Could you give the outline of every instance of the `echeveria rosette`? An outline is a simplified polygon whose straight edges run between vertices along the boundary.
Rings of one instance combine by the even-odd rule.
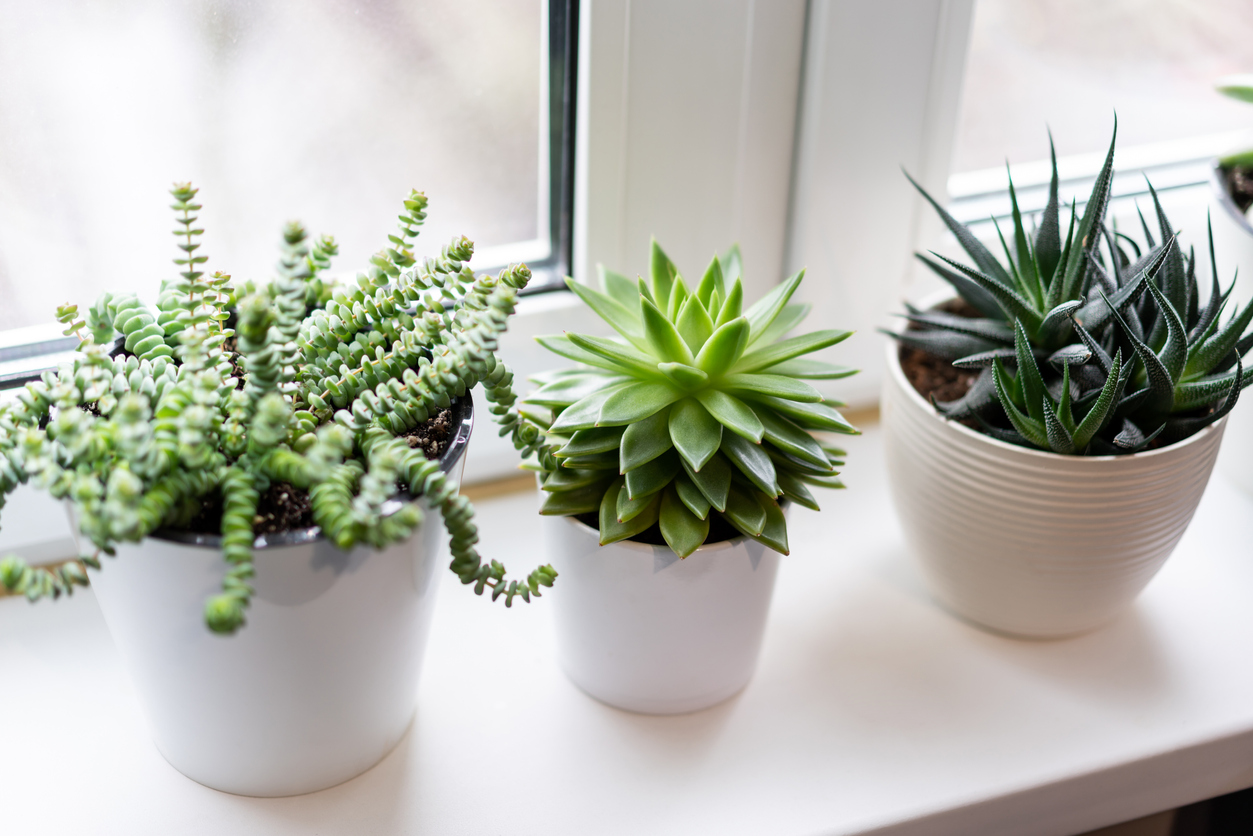
[[[781,498],[815,510],[819,507],[807,486],[842,487],[836,469],[845,453],[817,439],[812,432],[858,432],[808,380],[842,379],[855,371],[804,356],[847,339],[851,331],[825,330],[783,339],[807,314],[808,306],[789,302],[803,278],[802,270],[745,311],[738,249],[714,260],[692,288],[654,240],[651,253],[650,282],[635,281],[601,268],[602,292],[569,280],[568,285],[620,335],[608,338],[571,334],[539,338],[544,347],[583,365],[537,378],[542,386],[524,401],[528,416],[546,426],[555,467],[540,475],[546,497],[540,513],[551,515],[598,513],[601,545],[638,536],[656,523],[669,547],[684,558],[706,541],[715,514],[738,531],[784,554],[789,551]]]
[[[1139,452],[1153,442],[1168,443],[1187,437],[1227,414],[1253,376],[1239,360],[1253,345],[1253,335],[1244,335],[1253,319],[1253,305],[1220,322],[1230,291],[1222,291],[1215,266],[1207,302],[1201,305],[1193,253],[1183,254],[1155,191],[1150,187],[1160,242],[1141,215],[1143,244],[1105,225],[1112,181],[1114,141],[1080,218],[1072,208],[1067,236],[1062,244],[1055,154],[1048,202],[1032,235],[1027,233],[1011,179],[1012,249],[997,225],[1004,263],[923,191],[974,263],[974,268],[940,256],[920,257],[982,317],[906,308],[912,329],[893,335],[902,343],[980,374],[964,397],[935,407],[949,418],[976,420],[986,433],[1009,442],[1065,454],[1115,454]]]

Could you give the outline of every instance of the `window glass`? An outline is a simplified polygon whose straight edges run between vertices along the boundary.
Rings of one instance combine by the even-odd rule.
[[[1048,157],[1046,126],[1051,127],[1059,156],[1105,150],[1108,144],[1115,109],[1118,115],[1119,148],[1253,127],[1253,107],[1224,98],[1213,90],[1213,80],[1225,74],[1253,71],[1253,3],[1241,0],[977,0],[955,148],[954,173],[983,169]]]
[[[0,329],[47,322],[60,301],[88,304],[104,289],[132,289],[154,302],[160,280],[174,274],[173,217],[166,192],[174,180],[192,180],[200,189],[205,265],[242,279],[272,276],[281,225],[298,217],[313,234],[334,233],[341,247],[332,271],[353,273],[386,243],[401,201],[411,186],[427,192],[431,213],[418,250],[431,255],[457,233],[477,241],[476,263],[486,267],[494,255],[540,260],[548,254],[546,141],[541,135],[545,3],[480,0],[400,0],[382,3],[341,0],[0,0],[0,272]]]

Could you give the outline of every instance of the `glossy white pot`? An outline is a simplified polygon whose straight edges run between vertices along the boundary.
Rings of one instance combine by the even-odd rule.
[[[256,539],[254,595],[243,629],[230,638],[211,634],[202,621],[205,600],[220,589],[225,566],[215,537],[174,532],[119,546],[116,558],[103,557],[102,571],[91,571],[91,585],[143,708],[158,750],[183,774],[214,789],[250,796],[288,796],[337,785],[371,768],[399,742],[412,720],[422,659],[440,576],[443,522],[422,502],[425,520],[411,539],[380,551],[364,546],[345,553],[332,545],[314,528]],[[472,407],[466,397],[458,429],[440,465],[459,479],[472,421]]]
[[[681,561],[669,548],[625,541],[600,547],[596,530],[570,517],[544,517],[546,551],[560,576],[560,590],[549,599],[555,624],[558,661],[569,678],[592,697],[615,707],[647,714],[681,714],[720,703],[742,690],[751,678],[757,662],[780,557],[778,553],[746,537],[703,546]]]
[[[1224,420],[1172,446],[1128,456],[1064,456],[1004,443],[940,416],[915,390],[902,372],[896,343],[890,344],[881,406],[886,458],[892,494],[909,546],[921,564],[935,597],[955,614],[996,631],[1028,637],[1059,637],[1085,632],[1112,620],[1134,599],[1165,562],[1190,522],[1208,481],[1222,439]]]
[[[1226,284],[1235,273],[1236,285],[1227,309],[1229,314],[1253,298],[1253,226],[1230,197],[1220,167],[1215,163],[1212,169],[1211,184],[1211,217],[1214,236],[1215,260],[1219,267],[1220,279]],[[1219,460],[1219,468],[1228,479],[1247,493],[1253,494],[1253,398],[1246,391],[1229,415],[1226,436]]]

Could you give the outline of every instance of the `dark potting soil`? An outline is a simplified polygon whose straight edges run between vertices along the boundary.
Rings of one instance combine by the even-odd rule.
[[[1253,168],[1237,166],[1223,169],[1225,179],[1228,192],[1241,211],[1245,213],[1253,204]]]
[[[932,356],[919,349],[902,345],[899,355],[902,369],[910,383],[921,396],[929,402],[933,399],[940,402],[948,402],[958,400],[966,394],[978,376],[978,372],[959,369],[946,360]],[[937,306],[937,310],[970,318],[979,318],[979,312],[963,300],[954,299]],[[917,326],[910,324],[910,330],[915,330]]]
[[[313,526],[311,501],[308,492],[285,482],[273,484],[260,495],[253,523],[254,535],[283,533]],[[400,437],[406,440],[411,447],[420,448],[428,459],[436,459],[447,450],[452,436],[452,414],[450,409],[444,409],[423,424]],[[221,533],[222,511],[222,499],[219,492],[215,491],[201,499],[201,509],[183,530],[195,533],[217,535]],[[401,491],[407,491],[407,486],[399,485]]]
[[[742,536],[723,516],[716,511],[710,510],[710,531],[704,543],[711,544],[726,541]],[[655,524],[638,535],[628,541],[657,546],[668,546],[661,533],[659,524]],[[599,531],[599,517],[597,513],[575,514],[576,519],[595,530]]]

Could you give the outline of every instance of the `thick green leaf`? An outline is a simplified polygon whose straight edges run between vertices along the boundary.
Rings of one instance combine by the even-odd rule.
[[[1105,424],[1116,399],[1119,378],[1122,371],[1121,351],[1117,351],[1113,359],[1110,372],[1098,398],[1078,425],[1072,435],[1076,448],[1081,451],[1087,448],[1092,439]]]
[[[718,390],[705,389],[696,392],[695,396],[702,406],[720,423],[728,429],[756,443],[760,442],[765,429],[752,409],[740,399]]]
[[[601,364],[592,363],[620,373],[627,373],[633,376],[656,379],[661,376],[656,367],[657,359],[631,347],[605,338],[570,333],[566,335],[572,344],[601,359]]]
[[[623,376],[606,374],[599,371],[585,370],[576,375],[568,376],[544,385],[524,399],[529,404],[551,407],[563,407],[571,405],[594,392],[612,385],[628,382],[629,378]]]
[[[1059,179],[1055,151],[1050,131],[1049,135],[1050,153],[1052,167],[1048,202],[1042,214],[1036,235],[1035,248],[1039,277],[1042,287],[1047,288],[1060,262],[1061,256],[1060,222],[1059,211]]]
[[[660,495],[654,494],[643,510],[626,523],[620,523],[617,518],[617,498],[621,491],[625,482],[625,478],[619,477],[606,491],[599,507],[600,546],[606,545],[639,535],[657,522],[660,505]]]
[[[1062,302],[1078,297],[1089,256],[1094,250],[1099,239],[1097,233],[1107,210],[1112,182],[1114,153],[1117,131],[1117,117],[1105,161],[1096,179],[1074,238],[1079,245],[1067,254],[1062,281],[1051,286],[1047,307],[1051,308]]]
[[[558,432],[568,432],[593,428],[597,425],[602,407],[609,398],[629,387],[640,385],[634,382],[629,381],[609,386],[589,394],[561,412],[550,428]]]
[[[706,519],[712,506],[709,501],[691,481],[685,474],[679,474],[673,483],[679,497],[692,513],[701,519]]]
[[[949,283],[962,299],[981,312],[984,316],[1001,319],[1005,316],[1004,310],[996,298],[959,272],[951,269],[938,261],[921,253],[915,253],[915,257],[942,279]]]
[[[935,252],[931,253],[958,271],[975,284],[995,298],[1003,309],[1008,318],[1021,320],[1028,328],[1031,333],[1036,333],[1042,321],[1042,314],[1033,308],[1030,302],[1015,290],[1000,284],[986,275]]]
[[[1235,348],[1245,330],[1253,319],[1253,300],[1224,325],[1216,329],[1213,334],[1191,350],[1185,366],[1184,377],[1191,378],[1208,373]],[[1211,322],[1217,322],[1217,315],[1215,315]]]
[[[622,436],[620,448],[620,462],[621,472],[625,473],[661,455],[672,447],[668,424],[671,410],[666,407],[654,414],[627,426]]]
[[[715,291],[719,291],[721,296],[725,296],[725,285],[721,265],[716,254],[712,259],[705,272],[695,294],[708,313],[709,303]]]
[[[737,278],[730,288],[715,321],[715,328],[740,317],[742,313],[743,293],[742,282]]]
[[[758,493],[754,496],[765,512],[767,518],[762,530],[759,534],[744,533],[751,538],[784,555],[790,554],[787,536],[786,520],[782,509],[776,500],[762,494]]]
[[[571,516],[579,514],[596,512],[599,508],[606,489],[612,482],[612,478],[604,481],[571,490],[545,493],[539,514],[550,516]]]
[[[688,477],[715,509],[721,512],[725,510],[734,468],[726,458],[719,454],[715,454],[700,471],[695,471],[684,461],[682,465]]]
[[[774,365],[766,367],[765,371],[800,379],[820,380],[829,379],[840,379],[856,374],[859,370],[815,360],[801,359],[793,359]]]
[[[1018,382],[1022,389],[1025,404],[1029,414],[1034,421],[1041,423],[1044,419],[1044,409],[1042,401],[1047,395],[1045,384],[1036,362],[1029,339],[1020,323],[1015,322],[1015,346],[1018,368]]]
[[[616,518],[619,523],[625,523],[629,522],[646,510],[656,497],[656,492],[639,497],[635,499],[631,499],[623,476],[623,485],[617,493],[616,506]]]
[[[694,358],[689,348],[668,319],[649,300],[641,300],[642,304],[645,339],[651,352],[663,362],[677,362],[691,365]]]
[[[541,489],[548,492],[565,491],[570,491],[596,484],[603,484],[607,478],[604,470],[588,469],[567,469],[563,468],[547,475]]]
[[[692,352],[698,352],[712,334],[714,329],[713,323],[700,300],[695,297],[691,297],[685,302],[677,320],[676,328]]]
[[[566,445],[555,454],[562,457],[567,457],[600,453],[617,450],[620,444],[623,431],[622,427],[603,427],[576,431]]]
[[[1035,259],[1028,242],[1012,179],[1009,175],[1009,166],[1006,164],[1014,227],[1015,248],[1017,257],[1017,268],[1021,284],[1038,305],[1042,306],[1045,290],[1038,277]]]
[[[993,374],[998,398],[1008,418],[1018,432],[1032,444],[1043,449],[1049,449],[1047,432],[1043,424],[1022,413],[1013,402],[1009,393],[1011,382],[1000,360],[996,359],[993,363]]]
[[[738,243],[732,245],[727,252],[719,257],[725,282],[732,282],[742,277],[742,256]],[[725,296],[725,292],[721,295]]]
[[[691,391],[705,385],[708,380],[708,375],[703,371],[692,366],[681,363],[659,363],[658,368],[668,379],[685,391]]]
[[[754,444],[735,434],[724,434],[720,450],[754,486],[773,497],[778,496],[780,492],[776,479],[775,468],[767,452],[759,444]]]
[[[744,313],[750,324],[750,344],[756,342],[767,330],[786,305],[803,279],[805,271],[803,269],[774,288]]]
[[[853,331],[833,330],[820,330],[764,346],[745,355],[733,366],[733,371],[737,373],[755,372],[812,352],[834,345],[848,338]]]
[[[763,425],[765,439],[787,453],[824,469],[828,468],[827,457],[817,441],[807,432],[783,416],[759,405],[754,411]]]
[[[636,306],[637,310],[632,310],[608,295],[595,290],[568,277],[565,284],[592,310],[641,352],[647,350],[647,345],[642,336],[641,324],[637,301]]]
[[[571,360],[614,372],[620,373],[624,370],[621,364],[606,358],[600,354],[591,352],[575,344],[567,333],[560,335],[542,335],[535,338],[537,342],[550,351]]]
[[[589,454],[567,457],[561,460],[561,467],[568,469],[595,469],[612,471],[616,475],[619,471],[619,464],[618,453],[616,449],[608,452]]]
[[[741,357],[747,344],[750,327],[747,318],[740,317],[717,328],[700,350],[695,359],[695,365],[714,377],[722,374],[732,367]]]
[[[730,490],[726,505],[726,509],[723,513],[732,524],[743,533],[753,536],[761,534],[767,522],[767,512],[757,500],[751,490],[745,491],[733,485]]]
[[[777,479],[784,497],[802,506],[815,511],[821,510],[815,498],[800,477],[794,475],[786,471],[777,471]]]
[[[932,206],[967,253],[983,273],[991,277],[994,282],[1004,288],[1009,288],[1012,283],[1006,270],[995,257],[968,229],[957,221],[919,184],[905,171],[905,176]]]
[[[681,468],[679,456],[672,450],[659,457],[627,473],[625,478],[628,495],[632,500],[659,491],[674,478]]]
[[[663,312],[666,318],[672,323],[677,321],[679,311],[684,303],[690,296],[689,292],[684,281],[680,276],[676,276],[672,286],[669,302],[667,307]]]
[[[722,426],[695,398],[689,397],[677,402],[670,411],[668,427],[670,439],[685,461],[694,470],[699,471],[713,456],[720,446],[723,432]]]
[[[1149,394],[1143,403],[1149,413],[1156,415],[1170,412],[1175,402],[1175,383],[1165,366],[1148,345],[1139,338],[1113,304],[1106,298],[1106,303],[1113,312],[1127,339],[1131,344],[1144,367],[1148,381]]]
[[[746,399],[754,404],[760,404],[777,412],[793,420],[803,428],[829,431],[853,435],[861,432],[842,417],[837,411],[824,403],[804,403],[762,395],[754,395]]]
[[[710,523],[707,518],[702,518],[692,513],[680,499],[675,488],[672,484],[664,490],[661,497],[659,519],[661,533],[673,552],[680,558],[684,558],[696,550],[705,540],[708,535]]]
[[[669,382],[636,382],[617,390],[605,400],[600,410],[597,426],[612,426],[632,423],[651,416],[683,397],[684,393]]]
[[[602,291],[628,310],[634,313],[634,317],[638,320],[639,295],[636,283],[623,275],[608,269],[598,263],[597,269]]]
[[[804,320],[812,310],[812,305],[805,303],[788,303],[772,323],[755,343],[766,345],[776,342],[781,339]]]
[[[1181,378],[1186,365],[1188,352],[1186,335],[1181,317],[1172,304],[1158,287],[1155,281],[1148,279],[1147,286],[1158,307],[1167,330],[1166,340],[1158,356],[1172,381],[1177,381]]]
[[[822,402],[823,396],[819,391],[807,383],[784,376],[766,373],[749,373],[747,374],[731,374],[723,377],[719,388],[732,393],[744,393],[766,395],[802,402],[813,403]]]
[[[1042,405],[1043,421],[1050,448],[1053,452],[1065,455],[1071,455],[1078,451],[1071,435],[1062,424],[1050,399],[1045,398]]]
[[[655,303],[661,308],[668,307],[672,283],[678,272],[674,264],[664,252],[654,236],[650,241],[650,276]]]

